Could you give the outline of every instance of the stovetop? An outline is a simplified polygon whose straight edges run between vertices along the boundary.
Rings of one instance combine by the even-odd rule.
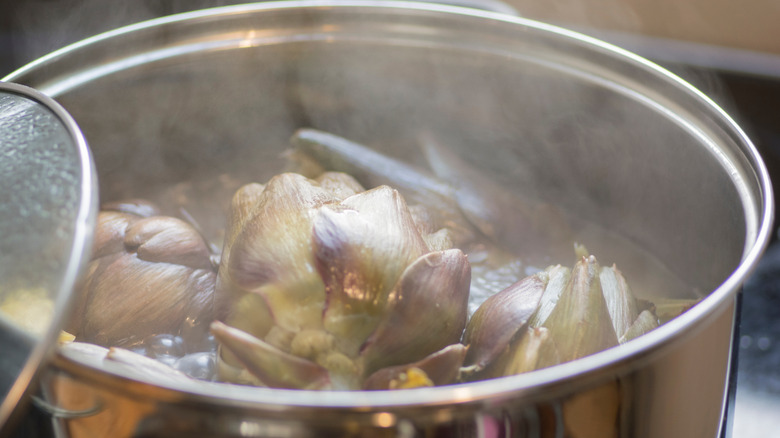
[[[740,300],[738,331],[734,339],[737,365],[732,381],[733,389],[726,417],[724,437],[749,438],[770,436],[773,431],[780,431],[780,332],[780,243],[776,236],[755,272],[744,285]],[[718,102],[745,130],[758,148],[769,170],[775,185],[775,193],[780,195],[780,67],[772,77],[772,69],[765,69],[759,74],[754,71],[740,71],[739,65],[724,70],[716,66],[693,66],[654,58],[649,54],[644,55],[677,73]],[[15,31],[20,31],[12,19],[13,14],[4,12],[0,17],[0,78],[31,59],[25,48],[36,47],[27,40],[20,45]],[[18,432],[19,437],[51,436],[43,415],[33,411],[25,419]],[[88,35],[70,35],[69,42]],[[148,8],[152,8],[152,2],[143,2]],[[155,15],[173,11],[156,11]],[[94,29],[81,31],[96,33]],[[61,33],[63,28],[57,27],[56,31]],[[32,5],[41,2],[25,2]]]

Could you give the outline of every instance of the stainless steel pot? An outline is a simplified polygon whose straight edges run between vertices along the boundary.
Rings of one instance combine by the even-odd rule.
[[[280,156],[292,132],[303,125],[320,128],[369,145],[391,156],[415,163],[420,155],[414,139],[421,130],[448,140],[448,146],[507,188],[554,201],[585,223],[597,223],[617,237],[589,248],[604,260],[622,263],[626,273],[653,291],[670,283],[654,281],[659,270],[707,296],[688,312],[630,343],[566,364],[518,376],[448,387],[394,392],[310,392],[230,386],[196,390],[171,382],[149,383],[59,354],[44,378],[44,402],[59,416],[58,427],[62,436],[306,436],[313,435],[430,436],[715,437],[720,433],[731,356],[736,294],[769,240],[773,203],[768,174],[748,137],[717,105],[685,82],[646,60],[596,40],[544,24],[489,12],[417,3],[288,1],[220,8],[154,20],[103,34],[57,51],[5,77],[52,95],[73,115],[93,149],[103,201],[126,197],[159,197],[183,183],[202,188],[228,178],[243,182],[265,180],[284,165]],[[626,246],[643,248],[636,258],[620,249]],[[647,260],[663,261],[649,270]]]

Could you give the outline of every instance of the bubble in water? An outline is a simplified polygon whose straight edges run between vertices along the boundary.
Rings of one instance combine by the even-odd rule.
[[[147,351],[146,348],[142,342],[138,344],[127,348],[134,353],[145,356],[147,355]]]
[[[172,367],[176,364],[180,357],[166,354],[162,354],[154,357],[154,359],[162,363]]]
[[[171,334],[159,334],[148,337],[143,341],[146,348],[146,355],[156,359],[166,356],[172,356],[177,358],[183,356],[185,352],[181,337],[175,336]]]
[[[212,352],[199,352],[185,355],[176,361],[172,366],[176,369],[194,378],[210,381],[216,380],[216,355]]]

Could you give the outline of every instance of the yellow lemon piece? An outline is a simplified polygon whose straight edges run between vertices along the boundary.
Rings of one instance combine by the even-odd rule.
[[[408,389],[434,386],[434,384],[423,370],[413,367],[400,374],[398,378],[392,380],[389,385],[390,389]]]

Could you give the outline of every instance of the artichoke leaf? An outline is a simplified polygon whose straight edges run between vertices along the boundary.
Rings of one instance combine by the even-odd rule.
[[[465,357],[467,349],[463,344],[451,344],[435,352],[416,362],[404,365],[400,365],[383,368],[373,373],[365,380],[363,389],[370,390],[376,390],[393,389],[393,382],[398,382],[404,374],[411,370],[418,370],[429,380],[432,385],[439,386],[454,383],[459,375],[459,370]]]
[[[262,293],[246,293],[229,304],[225,303],[227,308],[223,311],[228,315],[225,321],[228,325],[248,333],[263,340],[274,325],[275,319],[267,300]]]
[[[691,308],[701,300],[697,299],[685,299],[663,298],[658,298],[653,300],[653,305],[655,313],[658,317],[659,321],[662,323],[666,322],[680,315]]]
[[[643,310],[633,323],[618,340],[621,344],[644,334],[658,327],[658,318],[649,310]]]
[[[366,374],[383,367],[410,362],[429,352],[438,350],[459,340],[466,323],[470,277],[470,268],[466,255],[457,248],[444,251],[428,253],[414,261],[404,272],[387,303],[387,307],[378,326],[362,346],[360,352]]]
[[[563,291],[556,306],[551,313],[545,324],[557,346],[562,361],[566,362],[605,350],[618,344],[618,339],[612,324],[602,290],[599,278],[600,267],[595,257],[591,256],[578,261],[572,270],[570,279]]]
[[[471,317],[464,334],[463,341],[469,348],[464,364],[474,372],[480,371],[496,359],[510,344],[513,339],[527,324],[530,317],[536,310],[548,280],[548,276],[542,272],[524,278],[485,300]]]
[[[135,250],[139,259],[152,262],[159,262],[177,264],[191,267],[197,269],[211,269],[212,265],[210,260],[211,252],[209,247],[197,230],[187,223],[177,218],[158,216],[157,217],[145,218],[135,221],[127,228],[124,243],[128,249]]]
[[[529,327],[539,327],[543,326],[552,311],[555,307],[565,287],[569,280],[571,271],[569,268],[558,265],[548,267],[545,271],[548,280],[541,298],[537,309],[529,320]]]
[[[226,231],[227,238],[225,244],[229,254],[222,257],[216,295],[225,301],[236,302],[246,293],[260,293],[271,309],[295,309],[303,302],[306,308],[321,306],[325,299],[322,281],[315,271],[311,244],[312,210],[334,199],[328,192],[317,186],[315,182],[296,174],[280,174],[271,179],[260,192],[261,185],[246,187],[244,195],[247,199],[235,198],[233,205],[237,210],[238,217],[231,220],[232,226],[241,227],[239,231],[232,229]],[[293,314],[273,310],[277,323],[290,330],[295,330],[305,323],[319,319],[320,310],[309,312],[302,320],[298,311]],[[240,315],[236,318],[251,318],[251,315]]]
[[[374,330],[385,308],[389,294],[406,267],[427,250],[426,244],[416,229],[411,215],[403,199],[397,191],[386,186],[382,186],[350,197],[335,206],[324,206],[314,220],[313,229],[313,248],[316,267],[325,284],[326,306],[323,316],[324,325],[331,332],[341,337],[354,339],[360,344]]]
[[[489,366],[485,374],[479,377],[499,377],[513,375],[528,372],[555,365],[560,363],[560,355],[548,329],[541,327],[527,327],[523,335],[517,337],[511,346],[495,361],[495,365]]]
[[[281,174],[272,178],[266,185],[259,198],[251,218],[246,218],[238,234],[233,229],[225,231],[227,236],[235,236],[229,244],[229,257],[223,260],[221,269],[230,277],[225,283],[233,283],[241,289],[252,290],[269,283],[290,283],[307,282],[307,277],[314,275],[310,236],[312,224],[312,210],[335,200],[327,191],[317,186],[315,182],[300,175],[292,174]]]
[[[229,257],[231,247],[237,238],[247,220],[251,217],[261,200],[265,186],[257,183],[249,183],[239,188],[232,197],[228,216],[226,231],[227,233],[224,240],[223,253],[221,262],[226,265],[229,261],[224,258]]]
[[[622,337],[637,318],[639,313],[636,301],[623,276],[619,270],[614,265],[611,267],[602,267],[599,277],[603,293],[615,332],[618,338]]]
[[[371,188],[383,185],[389,185],[401,191],[411,202],[427,205],[438,211],[446,212],[448,216],[456,217],[460,215],[451,186],[412,166],[379,153],[368,147],[333,134],[313,129],[305,128],[297,131],[291,139],[291,143],[299,153],[312,158],[327,170],[343,172],[353,176],[367,188]]]
[[[180,265],[142,261],[131,254],[110,257],[92,263],[100,263],[90,280],[86,284],[85,297],[89,304],[83,307],[84,313],[80,319],[81,327],[74,331],[80,340],[108,346],[118,346],[129,345],[148,336],[158,333],[177,333],[181,327],[183,317],[193,317],[211,314],[215,277],[213,271],[204,269],[193,269]]]
[[[124,213],[112,211],[101,211],[97,216],[93,246],[93,252],[92,259],[95,260],[112,254],[123,253],[125,249],[124,239],[125,233],[130,224],[139,218],[132,215]]]
[[[303,389],[321,389],[326,387],[330,384],[329,372],[323,367],[310,361],[285,352],[247,333],[229,326],[216,320],[211,325],[211,332],[219,342],[223,351],[220,351],[220,360],[233,359],[268,386],[278,388]]]
[[[328,171],[329,172],[324,172],[315,178],[315,180],[319,185],[321,187],[331,193],[339,201],[343,200],[351,196],[365,191],[365,188],[353,177],[345,173]]]
[[[85,363],[91,366],[133,376],[139,380],[157,382],[161,384],[180,383],[191,385],[207,385],[206,382],[194,379],[183,373],[159,361],[125,349],[115,347],[107,348],[90,343],[76,342],[68,342],[59,346],[59,353],[65,357],[80,363]]]

